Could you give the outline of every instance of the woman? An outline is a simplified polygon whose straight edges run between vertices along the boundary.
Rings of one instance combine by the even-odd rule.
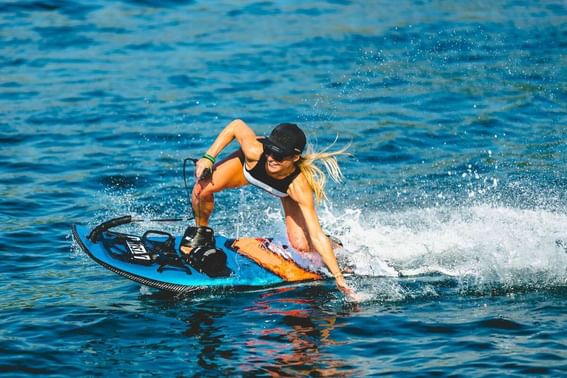
[[[306,136],[296,124],[280,124],[273,130],[268,138],[258,138],[253,130],[241,120],[234,120],[225,127],[203,157],[197,162],[196,169],[197,182],[192,193],[192,204],[198,228],[182,247],[183,253],[189,253],[194,249],[203,245],[214,245],[213,231],[207,226],[214,206],[214,193],[229,188],[235,188],[250,184],[257,186],[280,198],[283,206],[289,242],[296,249],[302,251],[317,251],[330,272],[335,276],[337,286],[347,295],[354,299],[354,292],[347,284],[340,270],[330,241],[321,228],[315,208],[314,196],[318,201],[325,198],[324,188],[325,176],[319,168],[313,165],[313,160],[320,159],[333,179],[340,180],[341,174],[335,157],[345,151],[331,153],[327,152],[302,156],[306,143]],[[215,166],[216,158],[227,145],[231,143],[235,138],[239,144],[241,149]]]

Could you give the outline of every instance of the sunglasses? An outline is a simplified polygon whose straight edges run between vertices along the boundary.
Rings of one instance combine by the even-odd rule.
[[[273,148],[269,148],[265,146],[264,150],[264,154],[267,156],[271,156],[275,161],[280,162],[281,162],[292,157],[293,155],[294,154],[284,153],[281,151],[277,151]]]

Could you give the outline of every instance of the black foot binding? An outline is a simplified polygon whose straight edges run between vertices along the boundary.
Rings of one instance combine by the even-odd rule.
[[[185,254],[190,254],[192,250],[200,246],[208,246],[215,247],[214,231],[209,227],[202,226],[198,227],[191,226],[186,229],[183,238],[181,242],[181,251]]]
[[[215,247],[214,231],[211,228],[202,226],[203,227],[188,227],[184,234],[183,238],[181,242],[180,249],[185,260],[198,271],[206,274],[210,277],[224,277],[229,276],[232,272],[227,265],[227,257],[224,251]]]

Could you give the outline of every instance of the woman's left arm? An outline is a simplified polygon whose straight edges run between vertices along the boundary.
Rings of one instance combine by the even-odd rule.
[[[306,222],[308,235],[315,250],[321,255],[323,261],[331,273],[335,277],[338,288],[352,299],[356,299],[354,292],[347,284],[338,265],[337,260],[330,241],[323,231],[320,225],[319,219],[316,212],[313,197],[313,192],[306,179],[301,174],[290,186],[288,190],[291,199],[295,201],[298,205]]]

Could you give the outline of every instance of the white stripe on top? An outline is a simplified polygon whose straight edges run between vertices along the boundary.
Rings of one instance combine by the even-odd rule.
[[[243,172],[244,176],[249,183],[264,190],[273,195],[277,197],[283,198],[288,196],[288,194],[280,191],[276,189],[257,179],[250,174],[246,168],[245,164],[243,164]]]

